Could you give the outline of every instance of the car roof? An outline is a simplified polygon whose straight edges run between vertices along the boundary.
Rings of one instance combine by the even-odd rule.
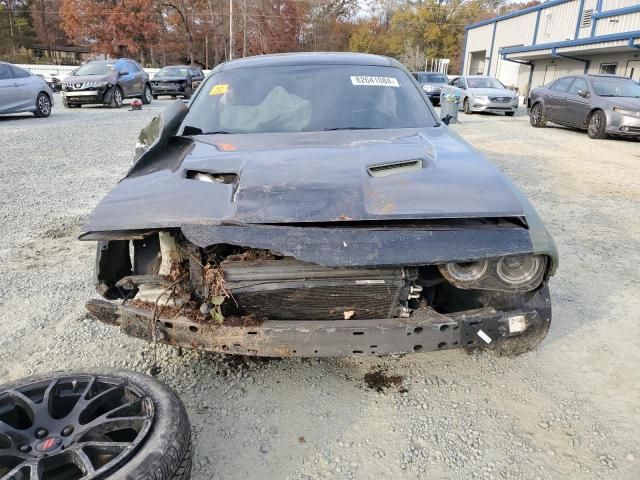
[[[335,52],[306,52],[304,53],[292,53],[263,55],[244,58],[230,61],[220,65],[216,70],[221,71],[243,68],[265,67],[295,65],[313,65],[332,64],[353,65],[386,66],[403,67],[400,63],[391,58],[378,55],[359,53]]]

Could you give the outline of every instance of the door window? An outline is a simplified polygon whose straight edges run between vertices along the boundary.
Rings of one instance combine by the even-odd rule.
[[[617,67],[617,63],[602,63],[600,66],[600,73],[603,74],[610,74],[615,75],[616,73]]]
[[[575,95],[579,95],[579,91],[581,90],[584,92],[588,92],[588,87],[586,81],[582,78],[576,78],[569,90],[569,93]]]
[[[568,92],[571,85],[575,78],[576,77],[565,77],[558,80],[552,85],[551,90],[562,92]]]
[[[6,80],[14,78],[8,65],[2,64],[0,64],[0,80]]]
[[[16,66],[10,66],[12,73],[14,78],[26,78],[31,76],[31,74],[27,71],[23,69],[15,67]]]
[[[139,72],[139,68],[137,66],[134,62],[127,62],[127,67],[128,65],[129,72],[134,74],[138,72]]]

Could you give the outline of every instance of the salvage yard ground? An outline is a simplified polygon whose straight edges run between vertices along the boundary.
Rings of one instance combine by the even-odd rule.
[[[359,357],[317,360],[249,360],[192,352],[180,356],[171,348],[158,346],[159,377],[178,391],[190,413],[196,447],[193,479],[486,479],[638,479],[640,461],[640,142],[618,140],[592,141],[583,133],[560,128],[532,129],[523,111],[513,118],[485,115],[461,116],[462,123],[452,128],[496,163],[529,196],[558,244],[561,268],[551,282],[554,317],[549,336],[535,352],[514,359],[498,358],[490,353],[467,354],[459,350],[392,358]],[[36,119],[29,115],[0,118],[0,382],[55,369],[115,366],[148,372],[154,357],[151,346],[87,318],[83,303],[94,295],[91,276],[95,244],[76,241],[79,228],[91,209],[129,168],[138,130],[170,101],[156,101],[139,113],[94,107],[66,111],[58,99],[50,119]]]

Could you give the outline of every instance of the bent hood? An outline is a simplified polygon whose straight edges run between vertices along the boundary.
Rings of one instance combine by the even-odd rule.
[[[175,137],[163,148],[148,152],[98,205],[92,213],[84,232],[180,227],[186,224],[284,224],[288,223],[492,217],[524,217],[524,210],[517,193],[505,180],[496,168],[465,142],[443,126],[425,129],[351,131]],[[197,171],[219,175],[224,183],[213,183],[191,179]]]
[[[79,84],[93,82],[114,82],[115,74],[107,74],[105,75],[89,75],[75,76],[71,75],[64,78],[64,83],[71,84]]]

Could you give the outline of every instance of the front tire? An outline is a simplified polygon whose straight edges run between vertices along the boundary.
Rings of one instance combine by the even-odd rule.
[[[44,118],[48,117],[51,113],[52,108],[51,99],[48,94],[42,92],[37,95],[36,101],[36,109],[34,115],[39,118]]]
[[[116,108],[121,108],[123,103],[123,95],[122,91],[120,87],[116,85],[116,86],[112,87],[114,88],[111,102],[111,107]]]
[[[513,117],[515,113],[516,112],[505,112],[505,116],[509,117]]]
[[[10,422],[0,423],[3,453],[0,457],[0,475],[4,478],[35,478],[33,469],[45,478],[50,474],[58,478],[77,478],[78,463],[83,466],[82,470],[96,472],[90,478],[112,479],[183,480],[190,478],[191,464],[191,431],[184,405],[171,389],[152,378],[135,372],[102,369],[44,374],[19,380],[0,387],[0,398],[4,399],[5,409],[25,412],[27,416],[6,417]]]
[[[147,84],[145,84],[143,91],[142,98],[141,96],[142,103],[146,105],[151,103],[152,102],[153,96],[151,87]]]
[[[588,136],[593,139],[603,139],[607,137],[606,130],[606,116],[602,110],[597,110],[593,112],[589,119],[588,126]]]
[[[463,109],[464,113],[469,115],[473,114],[473,111],[471,110],[470,103],[468,98],[465,98],[463,104]]]
[[[188,85],[185,89],[183,96],[183,99],[190,99],[192,95],[192,88],[189,86]]]
[[[538,128],[542,128],[547,126],[547,120],[545,116],[543,107],[541,103],[535,103],[531,109],[530,114],[530,123],[533,127]]]

